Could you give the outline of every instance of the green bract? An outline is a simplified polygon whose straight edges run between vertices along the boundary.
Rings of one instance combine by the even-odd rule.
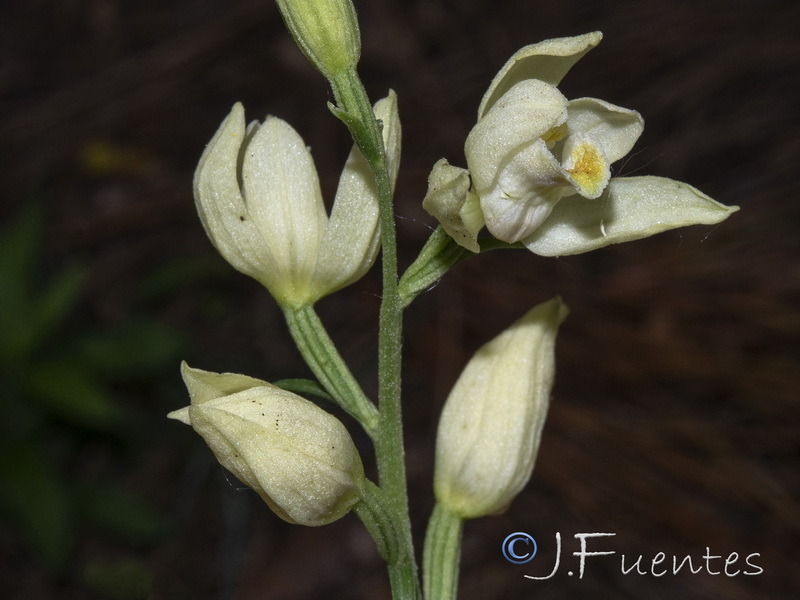
[[[237,103],[206,148],[195,173],[194,188],[197,210],[208,236],[222,256],[238,270],[260,281],[281,305],[295,307],[310,305],[322,297],[355,281],[365,274],[376,258],[380,241],[378,202],[374,179],[361,152],[354,146],[342,173],[330,217],[325,209],[313,160],[304,142],[292,127],[278,118],[270,117],[261,125],[254,121],[246,130],[243,106]],[[383,135],[392,182],[396,179],[399,163],[401,138],[396,96],[393,92],[375,105],[375,115],[384,122]]]
[[[340,421],[311,402],[263,381],[238,374],[220,374],[194,369],[182,363],[182,375],[191,397],[191,405],[168,415],[193,427],[204,439],[220,463],[240,480],[255,490],[277,515],[291,523],[313,526],[323,525],[341,518],[359,501],[365,476],[360,457],[347,430]]]
[[[645,237],[664,230],[691,224],[715,224],[739,208],[723,206],[685,184],[660,177],[611,178],[611,165],[629,153],[644,128],[639,113],[593,98],[567,100],[556,87],[569,68],[601,40],[600,32],[580,36],[549,40],[523,48],[509,60],[492,82],[480,105],[478,121],[467,138],[465,152],[473,192],[478,195],[483,221],[492,236],[509,243],[521,242],[538,255],[562,255],[579,253],[611,244]],[[428,195],[425,206],[460,245],[476,251],[477,233],[465,236],[461,209],[472,201],[467,193],[458,198],[448,197],[446,204]]]

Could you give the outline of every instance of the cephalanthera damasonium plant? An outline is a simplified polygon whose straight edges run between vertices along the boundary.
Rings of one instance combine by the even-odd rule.
[[[738,209],[720,204],[685,183],[658,177],[611,177],[611,165],[629,153],[644,128],[640,114],[595,98],[567,99],[557,87],[570,68],[601,40],[600,33],[548,40],[525,47],[512,56],[489,85],[465,144],[466,169],[442,159],[433,166],[423,206],[440,224],[407,271],[398,279],[392,197],[399,166],[401,131],[397,97],[392,92],[372,106],[357,73],[361,39],[352,0],[276,0],[285,22],[301,50],[330,83],[335,101],[328,106],[350,131],[355,143],[341,175],[330,214],[326,211],[313,159],[297,131],[276,116],[246,125],[243,105],[235,104],[202,155],[194,180],[195,205],[210,240],[231,266],[262,283],[282,308],[293,339],[317,380],[281,387],[243,375],[219,374],[181,366],[192,403],[168,415],[195,428],[223,466],[256,491],[279,517],[299,525],[322,526],[354,511],[366,526],[387,566],[393,598],[441,600],[455,597],[463,521],[503,512],[531,477],[554,378],[556,333],[568,310],[558,297],[543,301],[478,350],[465,367],[446,401],[438,427],[433,488],[436,500],[424,544],[421,583],[410,530],[401,419],[400,354],[403,310],[458,262],[492,248],[525,248],[544,257],[577,254],[686,225],[719,223]],[[319,299],[359,280],[382,252],[383,285],[379,329],[379,391],[377,402],[367,397],[333,344],[313,306]],[[369,481],[346,427],[335,417],[299,394],[316,391],[331,398],[361,425],[373,442],[379,480]]]

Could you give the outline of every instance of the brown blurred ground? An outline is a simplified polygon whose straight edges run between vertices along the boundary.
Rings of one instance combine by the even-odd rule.
[[[503,2],[484,0],[360,0],[363,41],[362,75],[373,98],[396,89],[404,125],[404,154],[397,199],[403,261],[407,265],[430,231],[431,220],[419,207],[429,168],[441,155],[463,165],[462,147],[484,88],[509,55],[525,43],[601,29],[606,40],[571,71],[561,88],[568,97],[594,96],[641,111],[648,126],[632,157],[618,168],[622,174],[647,173],[683,180],[741,211],[719,226],[693,228],[568,259],[546,260],[520,252],[487,255],[461,265],[409,311],[406,328],[405,398],[413,519],[420,536],[432,502],[429,483],[435,418],[452,382],[472,351],[535,303],[559,293],[572,310],[558,343],[559,373],[551,412],[533,481],[505,515],[466,525],[461,598],[786,598],[800,597],[798,481],[800,395],[800,253],[797,162],[800,155],[799,4],[787,1],[619,1]],[[331,192],[349,146],[343,127],[326,112],[326,85],[291,45],[271,2],[250,0],[31,2],[0,7],[0,217],[5,222],[23,202],[36,198],[47,206],[49,268],[77,259],[92,267],[81,319],[108,328],[131,317],[145,285],[168,289],[144,304],[152,316],[186,333],[188,362],[210,370],[236,370],[267,379],[305,375],[268,294],[219,264],[194,214],[190,182],[196,159],[234,100],[243,101],[252,119],[272,113],[292,122],[313,149],[325,190]],[[74,571],[87,561],[133,553],[144,559],[154,577],[150,598],[250,599],[388,598],[388,584],[374,549],[354,517],[314,530],[287,526],[246,493],[229,484],[198,441],[161,417],[185,402],[176,365],[157,395],[121,390],[145,417],[140,448],[127,459],[126,485],[149,498],[170,524],[158,543],[130,550],[89,534],[75,546]],[[617,560],[591,559],[583,580],[562,573],[545,583],[525,580],[523,573],[542,575],[552,563],[511,566],[500,556],[501,539],[515,531],[530,531],[544,547],[561,531],[566,562],[578,532],[616,532],[608,549],[643,555],[760,553],[761,576],[622,576]],[[372,276],[318,307],[357,374],[371,390],[378,286]],[[102,598],[72,577],[50,578],[5,532],[0,540],[0,594],[17,600]]]

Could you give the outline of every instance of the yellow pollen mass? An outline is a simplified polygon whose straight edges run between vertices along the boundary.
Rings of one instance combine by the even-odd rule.
[[[579,187],[584,194],[590,197],[599,195],[608,180],[609,173],[608,164],[595,145],[588,142],[583,142],[576,145],[570,153],[570,161],[573,167],[564,169],[571,175],[575,185]]]

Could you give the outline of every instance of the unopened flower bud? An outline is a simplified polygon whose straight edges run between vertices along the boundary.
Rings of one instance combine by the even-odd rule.
[[[359,500],[365,476],[361,459],[346,428],[339,420],[311,402],[263,381],[238,374],[220,374],[194,369],[183,363],[182,375],[191,397],[191,405],[167,415],[193,427],[204,439],[220,463],[240,480],[255,490],[277,515],[291,523],[313,526],[324,525],[343,517]]]
[[[484,219],[480,206],[478,196],[470,190],[470,179],[468,170],[450,165],[446,159],[440,159],[434,166],[428,178],[428,190],[423,202],[423,208],[440,222],[444,230],[460,245],[474,252],[481,252],[476,236],[484,225]]]
[[[203,153],[194,177],[194,193],[198,213],[209,238],[223,257],[239,271],[260,281],[281,305],[297,308],[312,304],[322,297],[356,281],[371,267],[379,251],[380,236],[377,188],[364,156],[355,145],[343,170],[329,217],[322,196],[317,173],[311,154],[299,134],[285,121],[274,117],[245,126],[244,108],[237,102]],[[396,180],[401,148],[401,134],[396,95],[392,92],[375,104],[375,116],[384,123],[383,133],[392,186]]]
[[[568,311],[558,297],[535,307],[509,328],[478,350],[462,372],[448,398],[442,413],[437,434],[434,485],[436,500],[463,519],[502,513],[529,480],[538,450],[555,372],[554,347],[557,330]]]
[[[351,0],[277,0],[277,4],[289,31],[302,51],[313,65],[327,78],[355,68],[360,56],[360,33],[354,7]]]

